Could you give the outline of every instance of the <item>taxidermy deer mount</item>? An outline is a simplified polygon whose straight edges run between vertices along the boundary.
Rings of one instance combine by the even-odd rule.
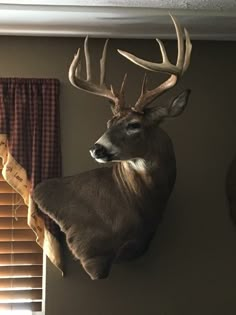
[[[65,233],[68,246],[75,257],[79,260],[85,270],[93,280],[108,277],[112,264],[136,258],[145,253],[160,221],[167,202],[175,182],[176,174],[176,164],[174,151],[170,137],[158,126],[164,119],[170,117],[175,117],[182,113],[188,101],[189,90],[182,92],[168,105],[150,105],[156,98],[175,86],[190,65],[191,43],[187,30],[184,30],[185,36],[185,42],[183,31],[177,20],[171,16],[176,30],[178,45],[178,54],[176,64],[170,64],[163,43],[157,39],[163,59],[163,63],[155,63],[144,60],[118,49],[119,53],[137,65],[151,71],[167,73],[171,76],[162,84],[151,90],[147,90],[147,80],[145,75],[143,82],[140,96],[133,107],[125,105],[124,94],[125,76],[119,92],[115,91],[111,85],[109,89],[105,83],[105,64],[107,45],[106,41],[100,63],[100,84],[92,83],[91,76],[90,57],[88,51],[88,41],[86,37],[84,49],[86,63],[87,79],[82,79],[80,73],[81,65],[79,57],[80,48],[75,56],[69,70],[69,81],[77,88],[107,98],[112,104],[113,118],[107,122],[107,131],[99,138],[90,151],[92,157],[99,163],[113,162],[112,167],[99,168],[73,176],[48,180],[38,185],[34,192],[33,197],[39,208],[57,222],[61,229]]]

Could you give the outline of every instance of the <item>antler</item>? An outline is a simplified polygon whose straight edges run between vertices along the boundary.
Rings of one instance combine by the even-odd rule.
[[[177,61],[175,65],[171,64],[169,60],[164,46],[162,40],[156,39],[159,45],[161,51],[163,62],[161,63],[155,63],[141,59],[127,52],[120,50],[118,50],[119,53],[137,65],[151,71],[157,72],[161,72],[171,74],[169,78],[159,86],[151,90],[147,90],[147,79],[145,74],[142,85],[141,94],[135,105],[132,109],[137,112],[142,113],[145,106],[146,106],[156,99],[159,96],[171,88],[175,86],[179,79],[184,73],[187,69],[190,63],[191,51],[192,47],[188,31],[184,28],[185,38],[185,48],[184,43],[183,32],[181,27],[178,21],[171,15],[170,15],[175,27],[177,37],[178,45],[178,52]]]
[[[111,84],[110,88],[108,88],[105,82],[105,77],[106,73],[105,68],[107,48],[108,40],[105,42],[101,59],[100,60],[100,83],[98,84],[92,82],[91,66],[90,61],[90,57],[88,49],[88,37],[86,37],[84,44],[84,49],[86,68],[86,79],[81,79],[81,70],[80,51],[80,47],[74,57],[69,69],[69,79],[72,85],[79,89],[81,89],[90,93],[98,95],[104,97],[108,99],[114,103],[113,112],[116,113],[120,111],[125,105],[124,94],[124,88],[127,75],[125,74],[121,87],[119,92],[115,92]]]

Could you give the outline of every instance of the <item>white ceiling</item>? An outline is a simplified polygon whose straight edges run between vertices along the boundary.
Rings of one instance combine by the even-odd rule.
[[[174,30],[168,12],[178,17],[179,21],[190,31],[192,39],[236,40],[236,0],[142,0],[73,0],[10,0],[0,1],[0,34],[5,35],[75,36],[83,36],[87,35],[99,37],[147,38],[159,37],[162,38],[172,38],[174,34]]]

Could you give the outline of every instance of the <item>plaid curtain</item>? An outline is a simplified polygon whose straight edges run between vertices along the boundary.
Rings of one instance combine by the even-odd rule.
[[[62,270],[62,266],[59,243],[60,237],[60,231],[57,225],[37,208],[30,198],[30,193],[37,183],[49,178],[61,176],[60,124],[59,109],[59,81],[55,79],[40,79],[0,78],[0,155],[3,161],[3,175],[7,182],[17,191],[21,194],[29,208],[28,219],[28,223],[35,232],[37,236],[37,241],[44,250],[53,263]]]

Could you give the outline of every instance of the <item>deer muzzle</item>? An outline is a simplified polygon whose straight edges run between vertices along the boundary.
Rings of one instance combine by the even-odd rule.
[[[90,153],[93,158],[100,163],[105,163],[111,161],[113,156],[105,146],[98,143],[95,143],[93,147],[90,149]]]

